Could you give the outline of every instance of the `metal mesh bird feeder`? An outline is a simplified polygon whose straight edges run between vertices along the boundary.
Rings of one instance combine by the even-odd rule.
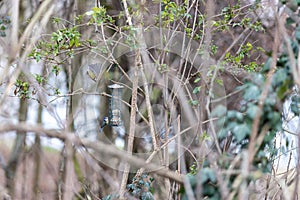
[[[122,86],[118,84],[112,84],[114,85],[109,85],[108,88],[110,88],[111,92],[111,98],[109,102],[109,126],[120,126],[122,125],[121,112],[121,105],[122,92],[123,86]]]

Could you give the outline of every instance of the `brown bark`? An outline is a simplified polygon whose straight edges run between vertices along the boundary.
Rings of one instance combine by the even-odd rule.
[[[15,192],[15,185],[16,185],[15,181],[17,168],[18,168],[19,160],[23,151],[25,146],[26,132],[27,131],[23,131],[19,130],[16,137],[14,146],[7,165],[5,169],[6,182],[6,186],[11,194],[12,198],[14,198]],[[28,104],[26,99],[24,100],[20,100],[19,115],[19,122],[23,122],[27,120]]]

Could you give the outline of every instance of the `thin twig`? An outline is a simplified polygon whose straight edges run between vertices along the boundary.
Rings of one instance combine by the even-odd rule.
[[[141,63],[140,50],[139,52],[139,48],[136,53],[136,58],[135,62],[134,73],[132,91],[131,109],[130,118],[130,123],[128,139],[128,143],[127,150],[129,154],[132,154],[133,145],[135,132],[135,128],[136,122],[135,123],[136,118],[137,104],[137,99],[138,79],[138,67]],[[130,163],[126,163],[121,183],[120,190],[120,199],[124,199],[125,192],[129,174],[130,167]],[[129,26],[133,25],[132,21],[131,16],[129,13],[128,5],[126,0],[122,0],[124,7],[125,12]]]

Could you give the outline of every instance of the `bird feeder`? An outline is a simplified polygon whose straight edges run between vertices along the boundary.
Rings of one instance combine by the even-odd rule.
[[[109,126],[120,126],[122,125],[121,112],[121,105],[122,92],[123,86],[122,86],[118,84],[113,84],[108,86],[109,89],[110,87],[111,93],[111,98],[109,102]]]

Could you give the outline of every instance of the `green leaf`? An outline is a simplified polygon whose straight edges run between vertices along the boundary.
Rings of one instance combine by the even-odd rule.
[[[197,94],[199,91],[200,93],[201,87],[202,86],[198,86],[194,88],[193,93],[193,94]]]
[[[218,137],[219,139],[223,139],[227,137],[229,132],[228,131],[228,130],[224,128],[222,129],[218,132]]]
[[[231,110],[227,112],[227,119],[230,120],[236,120],[242,122],[244,118],[243,114],[239,112],[234,110]]]
[[[227,129],[230,130],[231,130],[238,125],[238,123],[234,121],[230,121],[227,126]]]
[[[223,86],[223,80],[221,79],[215,79],[215,81],[218,85]]]
[[[279,66],[284,67],[285,65],[289,60],[289,59],[288,55],[281,55],[277,61],[277,66]]]
[[[284,99],[286,94],[288,90],[288,88],[287,84],[284,84],[280,86],[277,90],[277,97],[281,100],[283,100]]]
[[[256,116],[257,110],[258,109],[256,105],[251,104],[251,106],[250,104],[247,110],[246,114],[249,118],[253,120]]]
[[[61,68],[59,66],[55,65],[52,67],[52,71],[57,77],[58,75],[61,70]]]
[[[286,24],[289,25],[293,24],[294,23],[296,22],[290,17],[289,16],[286,20]]]
[[[245,124],[240,124],[233,128],[233,133],[237,141],[237,142],[241,142],[243,140],[249,135],[250,135],[251,131],[251,128],[250,130],[249,125]]]
[[[194,80],[194,83],[198,83],[201,79],[202,78],[198,77]]]
[[[220,117],[225,116],[226,112],[227,112],[227,108],[223,105],[217,105],[216,108],[215,107],[211,113],[211,116],[214,117]]]
[[[262,69],[261,68],[261,73],[265,73],[269,71],[272,59],[270,57],[264,65]]]
[[[247,101],[255,100],[259,99],[260,94],[261,92],[259,87],[255,85],[251,84],[249,84],[249,85],[246,89],[244,95],[244,99]]]
[[[297,103],[293,102],[292,102],[290,106],[291,110],[295,115],[299,115],[300,113],[300,111]]]
[[[210,181],[214,183],[216,182],[216,177],[213,170],[210,168],[204,168],[200,171],[201,175],[201,182],[202,184],[208,181]]]
[[[144,200],[154,200],[154,197],[151,192],[143,192],[141,199]]]
[[[234,119],[236,116],[236,111],[232,110],[231,110],[227,112],[227,118],[230,119]]]
[[[197,100],[191,100],[190,103],[194,106],[195,106],[199,105],[199,101]]]
[[[237,121],[242,122],[244,119],[244,117],[242,113],[238,112],[236,112],[236,116],[235,116]]]
[[[284,82],[287,78],[287,73],[286,69],[281,68],[279,69],[278,69],[276,73],[275,73],[273,77],[272,84],[274,86],[278,85]]]
[[[295,31],[295,37],[299,42],[300,40],[300,27],[298,26]]]
[[[277,112],[274,111],[269,113],[268,114],[267,116],[269,120],[272,127],[272,129],[280,130],[282,126],[281,119],[281,114]]]
[[[246,48],[249,52],[253,47],[251,43],[247,42],[246,47]]]
[[[38,83],[41,84],[42,83],[44,79],[41,75],[37,74],[35,74],[35,78]]]
[[[273,93],[269,94],[269,95],[266,99],[264,103],[266,107],[267,106],[271,106],[269,107],[275,106],[277,99],[277,97],[275,93]]]

